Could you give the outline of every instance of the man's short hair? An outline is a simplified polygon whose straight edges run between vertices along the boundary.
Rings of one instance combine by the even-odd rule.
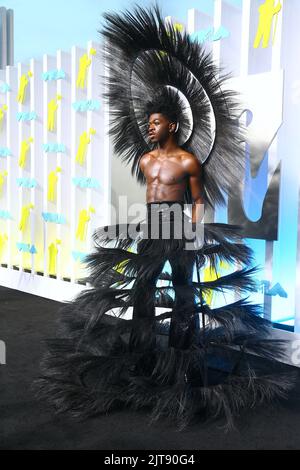
[[[174,123],[178,123],[180,119],[181,112],[181,108],[179,94],[172,91],[169,88],[165,87],[158,91],[156,96],[152,100],[147,102],[145,111],[148,119],[152,114],[159,113],[165,116],[170,122]]]

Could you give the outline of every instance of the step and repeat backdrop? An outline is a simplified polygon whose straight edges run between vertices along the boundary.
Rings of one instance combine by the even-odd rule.
[[[100,78],[105,74],[98,45],[91,42],[86,48],[74,47],[70,52],[58,51],[56,57],[46,55],[40,60],[32,59],[29,63],[10,66],[0,72],[0,98],[1,102],[0,117],[0,250],[2,283],[41,295],[59,299],[68,297],[67,289],[73,285],[76,292],[86,254],[92,249],[92,235],[97,226],[108,223],[110,218],[110,152],[107,134],[107,110],[102,101],[103,85]]]

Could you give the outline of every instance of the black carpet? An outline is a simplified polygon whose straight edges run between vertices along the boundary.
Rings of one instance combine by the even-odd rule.
[[[1,308],[0,313],[0,340],[5,341],[7,350],[7,364],[0,366],[0,449],[54,449],[154,450],[255,449],[300,449],[300,381],[286,401],[245,411],[236,421],[236,430],[225,433],[221,421],[205,424],[198,423],[180,432],[164,421],[149,427],[146,411],[134,412],[128,410],[120,411],[81,422],[75,422],[65,418],[55,416],[52,410],[42,403],[37,402],[31,389],[32,381],[39,375],[39,362],[44,349],[43,340],[54,335],[59,303],[19,292],[0,287]]]

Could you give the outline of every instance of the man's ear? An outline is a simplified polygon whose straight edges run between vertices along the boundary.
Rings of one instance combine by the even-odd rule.
[[[170,123],[169,125],[169,129],[170,133],[174,134],[176,132],[177,124],[175,123]]]

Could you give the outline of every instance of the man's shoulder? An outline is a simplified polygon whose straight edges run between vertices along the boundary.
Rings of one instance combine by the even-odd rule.
[[[182,164],[186,172],[191,175],[199,175],[201,171],[201,163],[197,157],[192,153],[188,152],[184,152],[182,160]]]
[[[150,157],[155,157],[157,153],[154,149],[153,151],[150,151],[146,153],[141,156],[141,159],[152,158]]]
[[[143,170],[144,165],[146,165],[155,155],[153,151],[151,151],[142,155],[139,161],[139,165],[142,170]]]
[[[183,151],[181,157],[184,163],[188,165],[200,165],[200,161],[199,160],[193,153],[185,151]]]
[[[143,162],[145,162],[154,157],[155,157],[155,156],[154,152],[150,151],[152,152],[148,152],[142,155],[140,159],[140,163]]]

